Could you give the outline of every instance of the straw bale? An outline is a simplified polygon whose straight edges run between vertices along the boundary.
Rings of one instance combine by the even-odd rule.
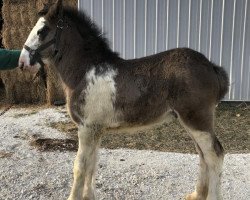
[[[33,76],[27,73],[23,73],[20,69],[16,69],[7,71],[0,71],[0,78],[5,86],[6,100],[7,102],[18,103],[34,103],[36,102],[43,103],[47,102],[51,104],[55,101],[60,100],[64,100],[64,94],[61,82],[56,72],[54,66],[46,66],[45,73],[46,71],[46,81],[41,77],[36,78],[33,82]],[[56,2],[56,0],[3,0],[2,14],[3,16],[4,22],[2,34],[3,38],[3,44],[5,48],[10,49],[21,49],[29,33],[34,26],[37,20],[37,11],[41,9],[44,3],[52,2]],[[64,2],[77,7],[77,0],[69,0]]]
[[[61,80],[58,74],[56,71],[55,67],[51,65],[52,66],[47,66],[46,69],[48,75],[47,80],[47,102],[50,104],[52,104],[57,101],[65,101],[64,89],[63,91],[63,89]]]
[[[13,1],[15,0],[4,0],[3,2],[2,13],[4,21],[2,34],[3,36],[3,45],[8,49],[21,49],[30,31],[34,25],[36,20],[36,16],[35,1],[31,1],[29,2],[25,0]],[[6,96],[6,101],[13,103],[23,103],[46,102],[46,90],[44,81],[40,76],[33,82],[33,76],[27,73],[23,73],[20,69],[14,69],[16,70],[3,71],[0,73],[0,77],[5,86]]]
[[[44,102],[46,101],[46,97],[45,82],[39,77],[33,81],[33,76],[32,78],[30,74],[21,72],[20,68],[15,70],[12,70],[4,72],[1,72],[1,79],[5,86],[6,96],[6,101],[10,103],[31,103]]]

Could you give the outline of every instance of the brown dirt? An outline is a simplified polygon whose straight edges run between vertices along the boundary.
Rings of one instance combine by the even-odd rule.
[[[55,150],[62,151],[76,151],[77,149],[77,140],[71,139],[45,139],[37,138],[39,139],[32,140],[30,143],[30,145],[35,147],[39,149],[41,151],[57,151]]]
[[[13,152],[10,152],[0,151],[0,158],[8,158],[12,156],[13,154]]]
[[[114,149],[120,148],[156,150],[157,151],[171,152],[188,153],[196,153],[194,146],[192,141],[183,128],[179,124],[177,120],[169,124],[165,124],[147,132],[140,132],[136,134],[108,134],[103,137],[101,147],[105,148]],[[219,105],[217,110],[216,129],[217,135],[225,149],[226,153],[249,153],[250,151],[249,147],[250,123],[250,106],[244,103],[240,104],[224,103]],[[56,150],[63,151],[67,150],[70,151],[77,151],[77,128],[72,122],[60,122],[50,124],[48,125],[63,132],[70,135],[72,139],[67,140],[35,139],[32,143],[33,146],[37,146],[41,151],[52,151]]]

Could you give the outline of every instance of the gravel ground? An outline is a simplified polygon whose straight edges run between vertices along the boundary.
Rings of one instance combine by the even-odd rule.
[[[48,123],[69,120],[63,111],[59,109],[45,109],[41,110],[19,109],[12,109],[0,117],[0,200],[26,200],[30,199],[39,200],[50,200],[67,199],[72,181],[72,169],[75,152],[41,152],[29,144],[33,137],[66,139],[68,136],[48,126]],[[124,200],[161,200],[174,200],[183,199],[185,194],[192,191],[194,187],[198,168],[198,155],[139,150],[119,149],[115,150],[101,149],[96,181],[97,189],[97,199],[106,200],[111,200],[115,199]],[[225,200],[246,200],[250,199],[250,154],[226,154],[222,182],[222,192]]]

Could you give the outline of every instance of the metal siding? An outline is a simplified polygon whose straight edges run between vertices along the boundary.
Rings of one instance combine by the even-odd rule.
[[[122,52],[123,50],[123,0],[115,0],[114,3],[114,36],[114,49],[119,52]]]
[[[246,22],[246,29],[245,36],[246,34],[245,41],[244,55],[243,62],[244,64],[243,69],[244,71],[242,81],[242,94],[243,94],[241,99],[247,99],[249,102],[250,98],[250,55],[249,57],[250,53],[250,3],[246,0],[247,4],[247,12],[246,17],[247,15]]]
[[[165,0],[158,0],[157,17],[157,21],[158,21],[157,25],[157,29],[156,32],[157,32],[156,51],[159,52],[164,51],[166,48],[166,35],[167,27],[166,23],[167,5],[167,1]]]
[[[191,2],[190,25],[190,32],[191,30],[190,39],[190,43],[189,47],[193,49],[198,50],[199,48],[199,35],[200,35],[199,31],[200,27],[200,3],[199,5],[200,0],[190,0]]]
[[[136,57],[140,57],[144,56],[145,52],[144,50],[145,48],[145,17],[144,17],[146,12],[145,11],[145,6],[146,2],[145,1],[137,0],[136,3],[136,9],[137,7],[136,16],[136,44],[135,48],[136,53]]]
[[[219,65],[220,63],[220,58],[221,40],[221,35],[222,28],[221,30],[222,22],[222,5],[223,1],[220,1],[214,0],[213,5],[212,26],[212,29],[210,41],[211,45],[210,54],[210,60]]]
[[[126,0],[125,9],[126,13],[125,18],[126,23],[125,24],[125,44],[126,42],[125,51],[125,57],[132,58],[134,58],[134,8],[134,4],[133,0]]]
[[[168,39],[168,49],[171,49],[176,47],[177,45],[177,33],[178,25],[177,27],[178,15],[178,1],[174,0],[169,0],[169,8],[168,25],[168,36],[167,41]]]
[[[242,1],[237,0],[236,3],[235,15],[235,19],[234,36],[235,36],[234,41],[233,55],[232,70],[232,82],[235,84],[232,84],[231,91],[231,99],[235,99],[235,97],[239,97],[240,93],[240,81],[241,63],[242,43],[243,35],[242,33],[244,21],[242,20],[244,16],[244,10],[243,6],[244,1],[240,0]]]
[[[189,0],[184,0],[184,1],[180,3],[179,10],[179,32],[178,37],[179,35],[178,44],[176,44],[180,47],[188,47],[189,35]],[[178,30],[177,31],[178,33]]]
[[[202,3],[202,8],[201,25],[201,35],[200,52],[204,54],[208,57],[209,55],[209,48],[210,30],[210,11],[211,1],[205,0],[203,0]]]
[[[147,30],[146,40],[147,44],[146,55],[150,55],[155,53],[155,38],[156,34],[155,27],[156,6],[156,1],[148,0],[147,5],[147,16],[146,21],[147,25],[146,32]]]
[[[104,36],[109,38],[109,43],[112,49],[114,50],[114,43],[113,26],[113,0],[105,0],[105,3],[103,3],[103,19],[106,19],[104,20],[103,21],[103,32]]]
[[[108,39],[113,50],[117,51],[125,58],[130,58],[141,57],[177,47],[189,47],[198,51],[204,54],[213,62],[224,67],[229,74],[230,82],[230,90],[224,100],[243,101],[250,101],[250,16],[250,2],[247,0],[78,0],[79,9],[84,10],[99,26],[104,34]]]

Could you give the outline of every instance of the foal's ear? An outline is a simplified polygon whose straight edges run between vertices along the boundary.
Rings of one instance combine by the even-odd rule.
[[[43,3],[43,8],[38,12],[38,16],[43,16],[47,14],[51,5],[52,4],[46,3],[48,4]]]
[[[57,0],[56,5],[56,14],[59,15],[62,13],[63,7],[63,0]]]

